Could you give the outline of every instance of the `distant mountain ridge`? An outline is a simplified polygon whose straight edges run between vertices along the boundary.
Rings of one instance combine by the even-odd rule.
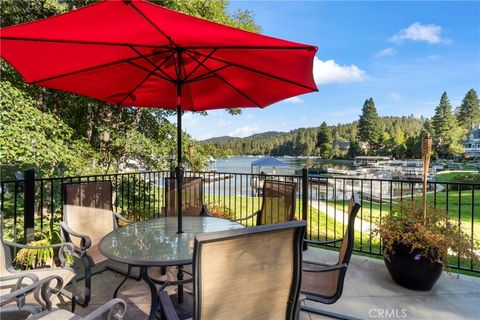
[[[282,156],[286,155],[291,156],[309,156],[317,154],[316,145],[317,137],[320,127],[299,128],[286,132],[271,131],[255,134],[244,138],[225,136],[215,137],[201,141],[202,143],[211,144],[233,155],[263,155]],[[407,143],[408,138],[416,138],[420,131],[425,120],[424,118],[416,118],[413,115],[400,117],[396,116],[379,117],[385,141],[392,139],[402,140]],[[329,126],[334,141],[350,141],[357,140],[357,120],[350,123],[333,125]]]

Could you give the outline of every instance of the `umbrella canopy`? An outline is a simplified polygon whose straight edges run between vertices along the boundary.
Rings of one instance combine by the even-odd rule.
[[[223,108],[265,107],[280,100],[317,90],[312,74],[313,62],[317,47],[278,39],[236,29],[173,11],[143,0],[126,0],[122,1],[103,1],[63,14],[32,22],[0,29],[1,57],[13,65],[28,83],[87,96],[119,106],[156,107],[178,110],[178,163],[177,178],[180,186],[183,173],[180,169],[181,160],[181,110],[198,111]],[[179,223],[181,233],[181,192],[178,197]]]

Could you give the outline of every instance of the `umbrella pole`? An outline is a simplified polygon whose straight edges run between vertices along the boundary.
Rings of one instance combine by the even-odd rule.
[[[177,90],[177,166],[175,169],[177,184],[177,208],[178,224],[178,228],[177,233],[179,234],[183,233],[182,226],[183,213],[182,212],[182,183],[184,174],[184,170],[182,166],[182,119],[181,96],[181,90],[182,88],[180,83],[178,82],[176,92]]]

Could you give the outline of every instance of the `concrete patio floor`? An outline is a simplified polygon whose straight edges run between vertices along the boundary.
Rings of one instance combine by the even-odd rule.
[[[444,273],[431,291],[425,292],[412,291],[396,285],[391,279],[382,260],[353,255],[345,281],[343,296],[337,303],[330,306],[308,302],[307,305],[328,311],[343,314],[362,319],[478,319],[480,315],[480,278]],[[147,285],[142,281],[138,282],[129,278],[120,291],[119,296],[127,301],[128,305],[126,319],[146,319],[150,306],[150,295]],[[111,299],[113,291],[124,277],[111,271],[106,271],[93,277],[92,300],[87,308],[76,307],[76,314],[85,315],[100,305]],[[305,253],[306,259],[328,263],[334,263],[338,252],[314,248],[310,248]],[[328,319],[311,313],[301,312],[301,319]],[[158,267],[151,270],[151,276],[159,279],[160,275]],[[175,271],[172,267],[167,274],[168,279],[175,279]],[[184,305],[187,310],[192,298],[187,298]],[[176,288],[172,287],[168,290],[173,294]],[[84,283],[78,283],[79,288]]]

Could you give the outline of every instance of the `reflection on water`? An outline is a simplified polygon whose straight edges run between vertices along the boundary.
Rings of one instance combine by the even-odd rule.
[[[282,157],[275,157],[279,160],[287,164],[289,167],[279,167],[275,168],[269,167],[262,167],[261,170],[267,173],[274,174],[272,173],[281,174],[294,174],[296,170],[301,169],[306,166],[318,165],[330,168],[343,169],[347,169],[350,167],[350,163],[345,163],[332,161],[328,161],[317,158]],[[245,173],[251,173],[251,163],[261,158],[260,156],[256,157],[232,157],[228,159],[218,159],[209,165],[209,169],[214,169],[220,172]],[[258,173],[258,167],[254,168],[254,173]]]

